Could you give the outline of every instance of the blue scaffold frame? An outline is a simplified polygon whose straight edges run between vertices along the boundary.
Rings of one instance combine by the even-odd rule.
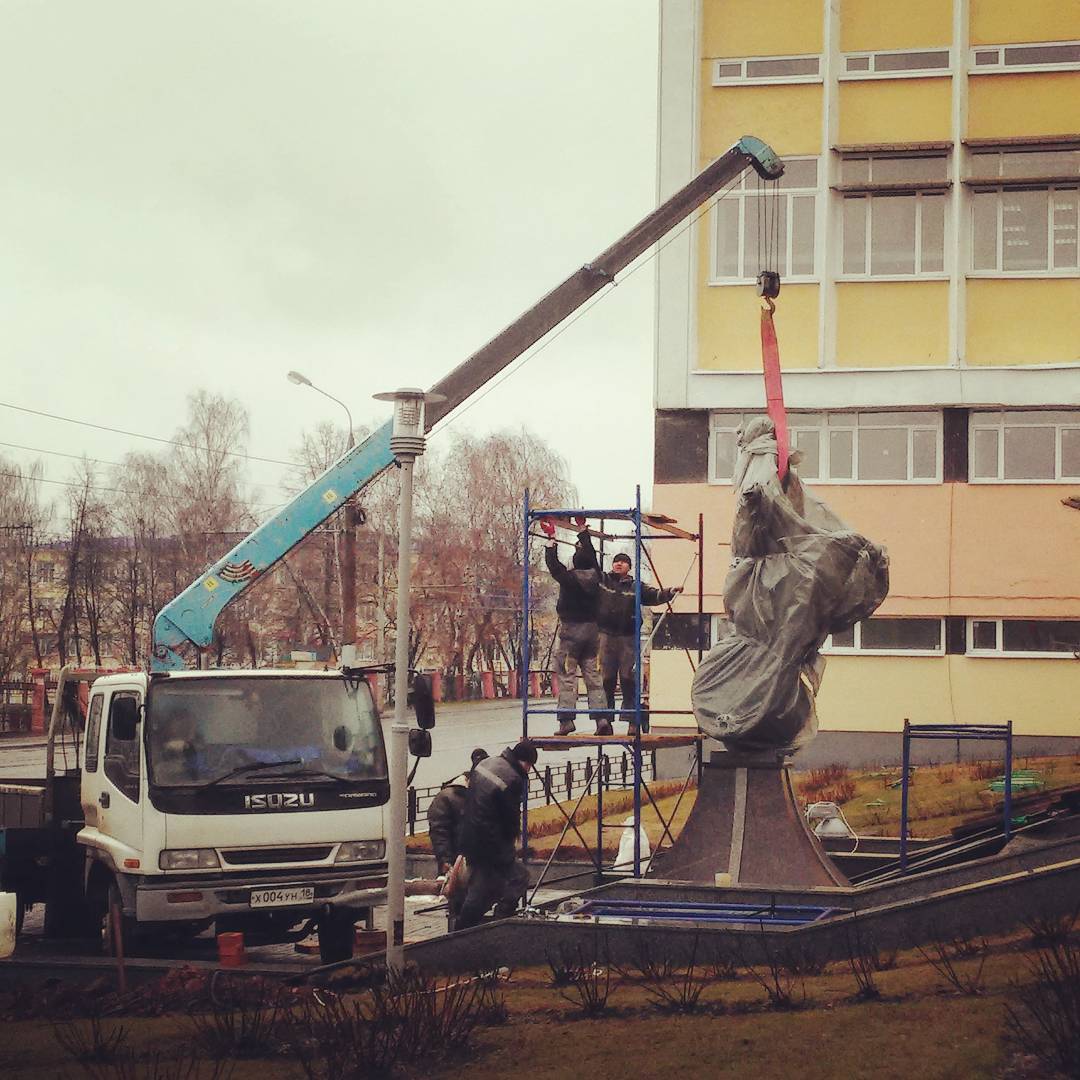
[[[640,486],[636,486],[634,507],[611,509],[532,507],[529,490],[524,491],[522,523],[523,606],[520,692],[522,700],[522,739],[529,739],[529,715],[554,715],[562,711],[556,708],[536,708],[529,705],[529,677],[531,666],[531,636],[530,617],[532,606],[530,579],[529,545],[532,525],[542,518],[569,518],[578,516],[601,520],[601,560],[603,556],[603,528],[605,520],[618,520],[633,525],[635,580],[634,598],[635,688],[633,704],[634,734],[619,740],[631,748],[633,780],[634,876],[641,877],[642,863],[640,832],[641,827],[643,776],[643,753],[642,736],[649,723],[642,701],[643,676],[641,571],[643,558],[648,556],[645,540],[682,539],[696,541],[698,569],[698,615],[702,616],[702,581],[703,531],[701,514],[696,535],[680,531],[658,532],[654,521],[643,521],[653,534],[643,536]],[[598,858],[602,859],[601,833],[603,828],[602,796],[603,788],[602,770],[603,744],[597,769],[598,785]],[[700,735],[684,740],[696,744],[696,757],[679,798],[680,803],[692,777],[700,772]],[[575,716],[583,713],[606,716],[614,719],[624,717],[626,708],[594,709],[574,709]],[[522,807],[521,851],[523,858],[527,852],[528,808],[526,801]],[[665,834],[670,838],[669,823],[660,818]],[[562,832],[574,826],[572,814]],[[596,874],[601,875],[600,862]]]
[[[915,739],[928,740],[980,740],[1003,741],[1005,745],[1004,764],[1003,835],[1006,843],[1011,835],[1012,780],[1012,721],[1001,724],[913,724],[905,717],[903,732],[901,787],[900,860],[900,873],[906,872],[908,865],[908,833],[911,742]]]

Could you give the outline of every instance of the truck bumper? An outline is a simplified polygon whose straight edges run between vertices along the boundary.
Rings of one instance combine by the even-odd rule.
[[[299,919],[335,906],[363,908],[386,903],[386,871],[381,870],[374,874],[369,870],[343,869],[324,873],[310,872],[285,878],[280,875],[247,874],[235,879],[209,881],[204,877],[186,879],[181,877],[138,879],[135,891],[135,912],[138,922],[193,922],[221,916],[254,913],[293,913]],[[252,905],[252,894],[262,890],[273,890],[278,893],[304,888],[313,890],[313,899],[263,906]]]

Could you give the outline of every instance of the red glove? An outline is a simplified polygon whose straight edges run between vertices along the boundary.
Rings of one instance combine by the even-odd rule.
[[[550,539],[554,539],[555,533],[555,526],[553,522],[542,518],[539,522],[540,530]]]
[[[582,515],[577,515],[571,519],[574,525],[580,530],[585,528],[586,524],[586,518]]]

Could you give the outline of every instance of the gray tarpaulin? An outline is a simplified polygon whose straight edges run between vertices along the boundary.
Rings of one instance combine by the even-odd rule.
[[[884,549],[847,528],[827,506],[802,486],[793,467],[782,488],[778,479],[776,441],[771,421],[763,417],[749,421],[740,433],[735,485],[738,502],[732,536],[732,565],[724,586],[724,602],[730,630],[700,663],[692,685],[692,705],[700,729],[733,750],[793,750],[809,741],[818,730],[814,700],[826,663],[818,652],[828,634],[846,630],[878,608],[888,592],[888,558]]]

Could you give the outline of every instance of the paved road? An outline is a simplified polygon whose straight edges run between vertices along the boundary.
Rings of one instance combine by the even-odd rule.
[[[417,787],[437,786],[468,767],[472,749],[480,745],[494,755],[521,738],[522,722],[521,705],[516,700],[445,705],[438,709],[436,726],[432,733],[433,755],[420,763],[414,782]],[[16,777],[44,777],[45,767],[44,741],[42,737],[11,736],[0,740],[0,779]],[[555,730],[555,716],[548,714],[530,717],[530,731],[534,734],[549,734]],[[582,760],[595,752],[586,747],[551,755],[550,761]],[[549,698],[535,701],[535,706],[551,709],[553,701]],[[385,717],[384,730],[389,742],[391,717]],[[591,728],[591,722],[582,717],[581,731]]]

